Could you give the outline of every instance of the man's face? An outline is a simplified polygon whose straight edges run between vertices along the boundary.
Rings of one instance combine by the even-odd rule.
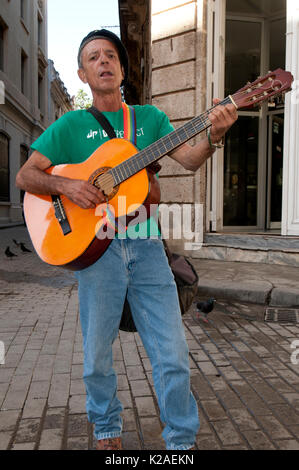
[[[84,83],[88,83],[91,89],[92,90],[104,93],[110,93],[117,89],[118,91],[124,76],[124,71],[119,59],[118,52],[114,44],[107,40],[103,39],[95,39],[87,44],[83,49],[81,53],[81,61],[82,67],[77,71],[80,78]]]

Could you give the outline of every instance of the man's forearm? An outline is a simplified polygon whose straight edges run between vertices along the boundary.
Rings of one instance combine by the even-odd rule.
[[[188,165],[190,170],[195,171],[197,171],[203,163],[205,163],[208,158],[212,156],[216,149],[212,149],[209,143],[207,138],[203,139],[199,143],[194,146],[190,146],[190,148],[186,155],[186,159],[188,160]]]
[[[58,195],[62,194],[68,197],[70,200],[84,209],[94,208],[105,200],[105,198],[101,190],[100,190],[87,181],[62,177],[62,176],[51,175],[33,165],[29,166],[25,166],[18,172],[16,180],[16,184],[19,188],[31,193],[41,195]]]
[[[186,170],[197,171],[202,164],[213,154],[215,150],[211,148],[207,138],[205,138],[196,145],[192,146],[186,143],[181,146],[173,152],[169,154],[172,158],[179,162]]]
[[[19,188],[31,193],[36,194],[50,195],[51,194],[57,195],[60,194],[64,194],[66,186],[70,179],[59,176],[50,175],[43,171],[35,167],[31,167],[26,169],[24,172],[20,171],[16,179],[16,184]]]

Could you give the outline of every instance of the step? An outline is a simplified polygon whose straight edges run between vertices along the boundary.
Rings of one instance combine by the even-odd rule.
[[[209,233],[204,235],[204,243],[208,245],[225,246],[234,248],[251,249],[274,250],[285,251],[290,252],[294,251],[299,253],[299,237],[262,234],[237,234]]]
[[[195,258],[245,262],[262,263],[269,264],[286,265],[299,267],[299,237],[288,237],[275,235],[257,234],[232,234],[215,233],[211,234],[205,234],[204,241],[201,248],[197,250],[193,250],[192,257]]]

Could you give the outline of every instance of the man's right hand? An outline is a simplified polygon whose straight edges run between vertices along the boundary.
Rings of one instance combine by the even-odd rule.
[[[104,194],[89,182],[84,180],[72,179],[60,176],[51,175],[46,173],[45,170],[51,166],[51,161],[46,157],[37,151],[34,151],[27,161],[19,171],[16,178],[16,184],[19,188],[34,194],[44,194],[49,195],[53,194],[64,195],[70,199],[73,202],[82,208],[87,209],[95,208],[99,204],[103,203],[105,200]]]
[[[70,200],[79,206],[84,209],[89,209],[94,208],[105,201],[105,197],[102,191],[98,189],[90,183],[88,181],[71,179],[66,179],[63,183],[64,188],[62,191]]]

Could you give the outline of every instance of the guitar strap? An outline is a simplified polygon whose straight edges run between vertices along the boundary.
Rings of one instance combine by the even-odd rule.
[[[124,127],[124,139],[129,140],[136,146],[137,140],[136,115],[134,107],[122,102],[123,115]],[[89,108],[88,107],[87,112],[91,113],[105,131],[110,139],[117,138],[114,130],[108,119],[96,108],[93,106]],[[154,162],[147,166],[147,169],[151,172],[156,174],[161,170],[161,166],[158,162]]]
[[[93,106],[89,108],[86,111],[92,114],[96,120],[100,123],[101,127],[105,130],[108,135],[110,139],[116,138],[116,135],[114,130],[109,121],[98,109]]]

